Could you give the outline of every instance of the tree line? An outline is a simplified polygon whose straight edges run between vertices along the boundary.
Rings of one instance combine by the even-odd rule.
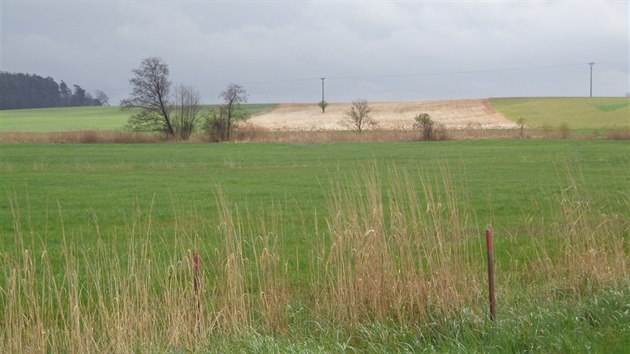
[[[0,72],[0,109],[4,110],[9,109],[43,108],[58,107],[91,106],[100,106],[109,104],[109,100],[107,96],[103,91],[97,90],[94,96],[78,85],[74,84],[72,89],[62,80],[59,84],[51,77],[44,77],[34,74]]]
[[[247,118],[247,113],[241,109],[241,103],[247,102],[247,92],[241,85],[231,84],[218,96],[225,102],[217,109],[209,109],[203,113],[200,103],[200,94],[194,87],[181,84],[174,87],[169,78],[169,66],[159,57],[149,57],[142,60],[139,67],[132,70],[133,77],[129,81],[133,91],[129,97],[121,101],[121,109],[133,111],[128,122],[128,129],[139,132],[151,132],[163,134],[170,139],[188,140],[195,129],[201,129],[214,141],[230,141],[232,133],[235,129],[234,120]]]

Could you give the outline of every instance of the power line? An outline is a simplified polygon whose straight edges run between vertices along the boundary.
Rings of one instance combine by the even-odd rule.
[[[461,71],[428,72],[422,73],[393,74],[387,75],[365,75],[343,76],[329,76],[326,78],[341,80],[366,79],[377,78],[394,78],[411,77],[432,76],[455,75],[467,74],[499,72],[520,71],[541,69],[573,67],[581,66],[584,64],[564,64],[562,65],[550,65],[540,66],[518,67],[495,69],[484,69]]]
[[[435,72],[413,73],[384,74],[374,75],[327,75],[325,79],[336,80],[355,80],[376,79],[399,78],[412,77],[435,76],[458,75],[482,73],[521,71],[545,69],[558,68],[579,67],[583,66],[583,63],[576,63],[574,64],[561,64],[536,66],[503,68],[495,69],[483,69],[459,71],[447,71]],[[240,85],[248,85],[257,84],[255,85],[283,83],[321,80],[321,77],[314,77],[306,78],[279,80],[248,82],[241,82]],[[205,84],[198,87],[206,86]]]
[[[524,71],[559,68],[582,67],[584,63],[576,63],[574,64],[560,64],[533,66],[490,69],[463,70],[459,71],[444,71],[411,73],[382,74],[374,75],[325,75],[327,80],[355,80],[378,79],[389,79],[413,77],[441,76],[474,74],[483,73],[492,73],[507,72]],[[291,78],[275,80],[245,81],[237,82],[236,84],[253,86],[288,83],[306,82],[320,80],[322,76],[312,76],[314,77]],[[230,83],[224,83],[223,85],[217,84],[192,84],[196,88],[220,88],[225,86]],[[128,88],[105,88],[101,90],[114,91],[119,91],[128,90]],[[624,63],[615,63],[610,62],[606,63],[598,63],[598,65],[627,65]]]

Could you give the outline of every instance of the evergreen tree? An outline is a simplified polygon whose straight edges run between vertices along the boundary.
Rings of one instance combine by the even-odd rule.
[[[45,78],[38,75],[31,74],[0,72],[0,109],[44,108],[49,107],[72,106],[84,106],[103,105],[102,101],[95,99],[82,88],[78,85],[74,85],[74,94],[69,88],[67,84],[63,81],[59,85],[54,79],[50,77]]]
[[[72,86],[74,87],[74,92],[72,96],[71,103],[72,106],[85,106],[87,102],[86,91],[80,87],[80,86],[76,84]]]
[[[72,97],[72,93],[70,89],[64,81],[62,80],[60,83],[59,87],[61,98],[61,105],[64,106],[70,106],[71,104]]]

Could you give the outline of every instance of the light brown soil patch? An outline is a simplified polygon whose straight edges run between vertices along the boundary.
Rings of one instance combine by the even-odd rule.
[[[379,102],[369,103],[372,110],[371,118],[378,123],[377,129],[411,129],[414,123],[414,117],[420,113],[428,113],[434,121],[444,124],[447,129],[489,129],[514,128],[518,126],[493,109],[486,99],[473,99],[471,100],[428,101],[410,102]],[[272,111],[252,117],[247,123],[270,130],[289,131],[320,130],[348,130],[341,122],[344,118],[344,112],[350,110],[351,103],[334,103],[327,106],[326,113],[322,114],[321,109],[314,104],[281,104],[275,107]]]

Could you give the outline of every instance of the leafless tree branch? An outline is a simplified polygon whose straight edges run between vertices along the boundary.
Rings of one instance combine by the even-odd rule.
[[[121,101],[122,109],[139,108],[140,112],[131,116],[129,124],[133,129],[140,130],[159,131],[163,132],[169,136],[175,136],[175,131],[171,122],[170,115],[169,95],[171,83],[168,78],[169,72],[168,65],[159,58],[155,57],[148,57],[143,60],[139,68],[132,70],[134,76],[130,81],[132,88],[132,92],[130,97]]]
[[[219,97],[223,99],[225,104],[225,110],[227,122],[227,139],[229,142],[232,128],[232,121],[238,108],[241,103],[247,102],[247,94],[245,88],[239,85],[235,84],[229,84],[226,90],[221,93]]]
[[[367,100],[357,100],[352,103],[352,107],[349,111],[345,112],[345,116],[341,123],[344,126],[352,130],[356,130],[360,133],[364,130],[375,127],[376,123],[370,116],[371,109],[368,104]]]
[[[189,86],[180,85],[176,87],[175,91],[174,106],[171,108],[172,114],[171,114],[174,131],[182,140],[188,140],[193,131],[200,112],[200,94],[193,87]]]

